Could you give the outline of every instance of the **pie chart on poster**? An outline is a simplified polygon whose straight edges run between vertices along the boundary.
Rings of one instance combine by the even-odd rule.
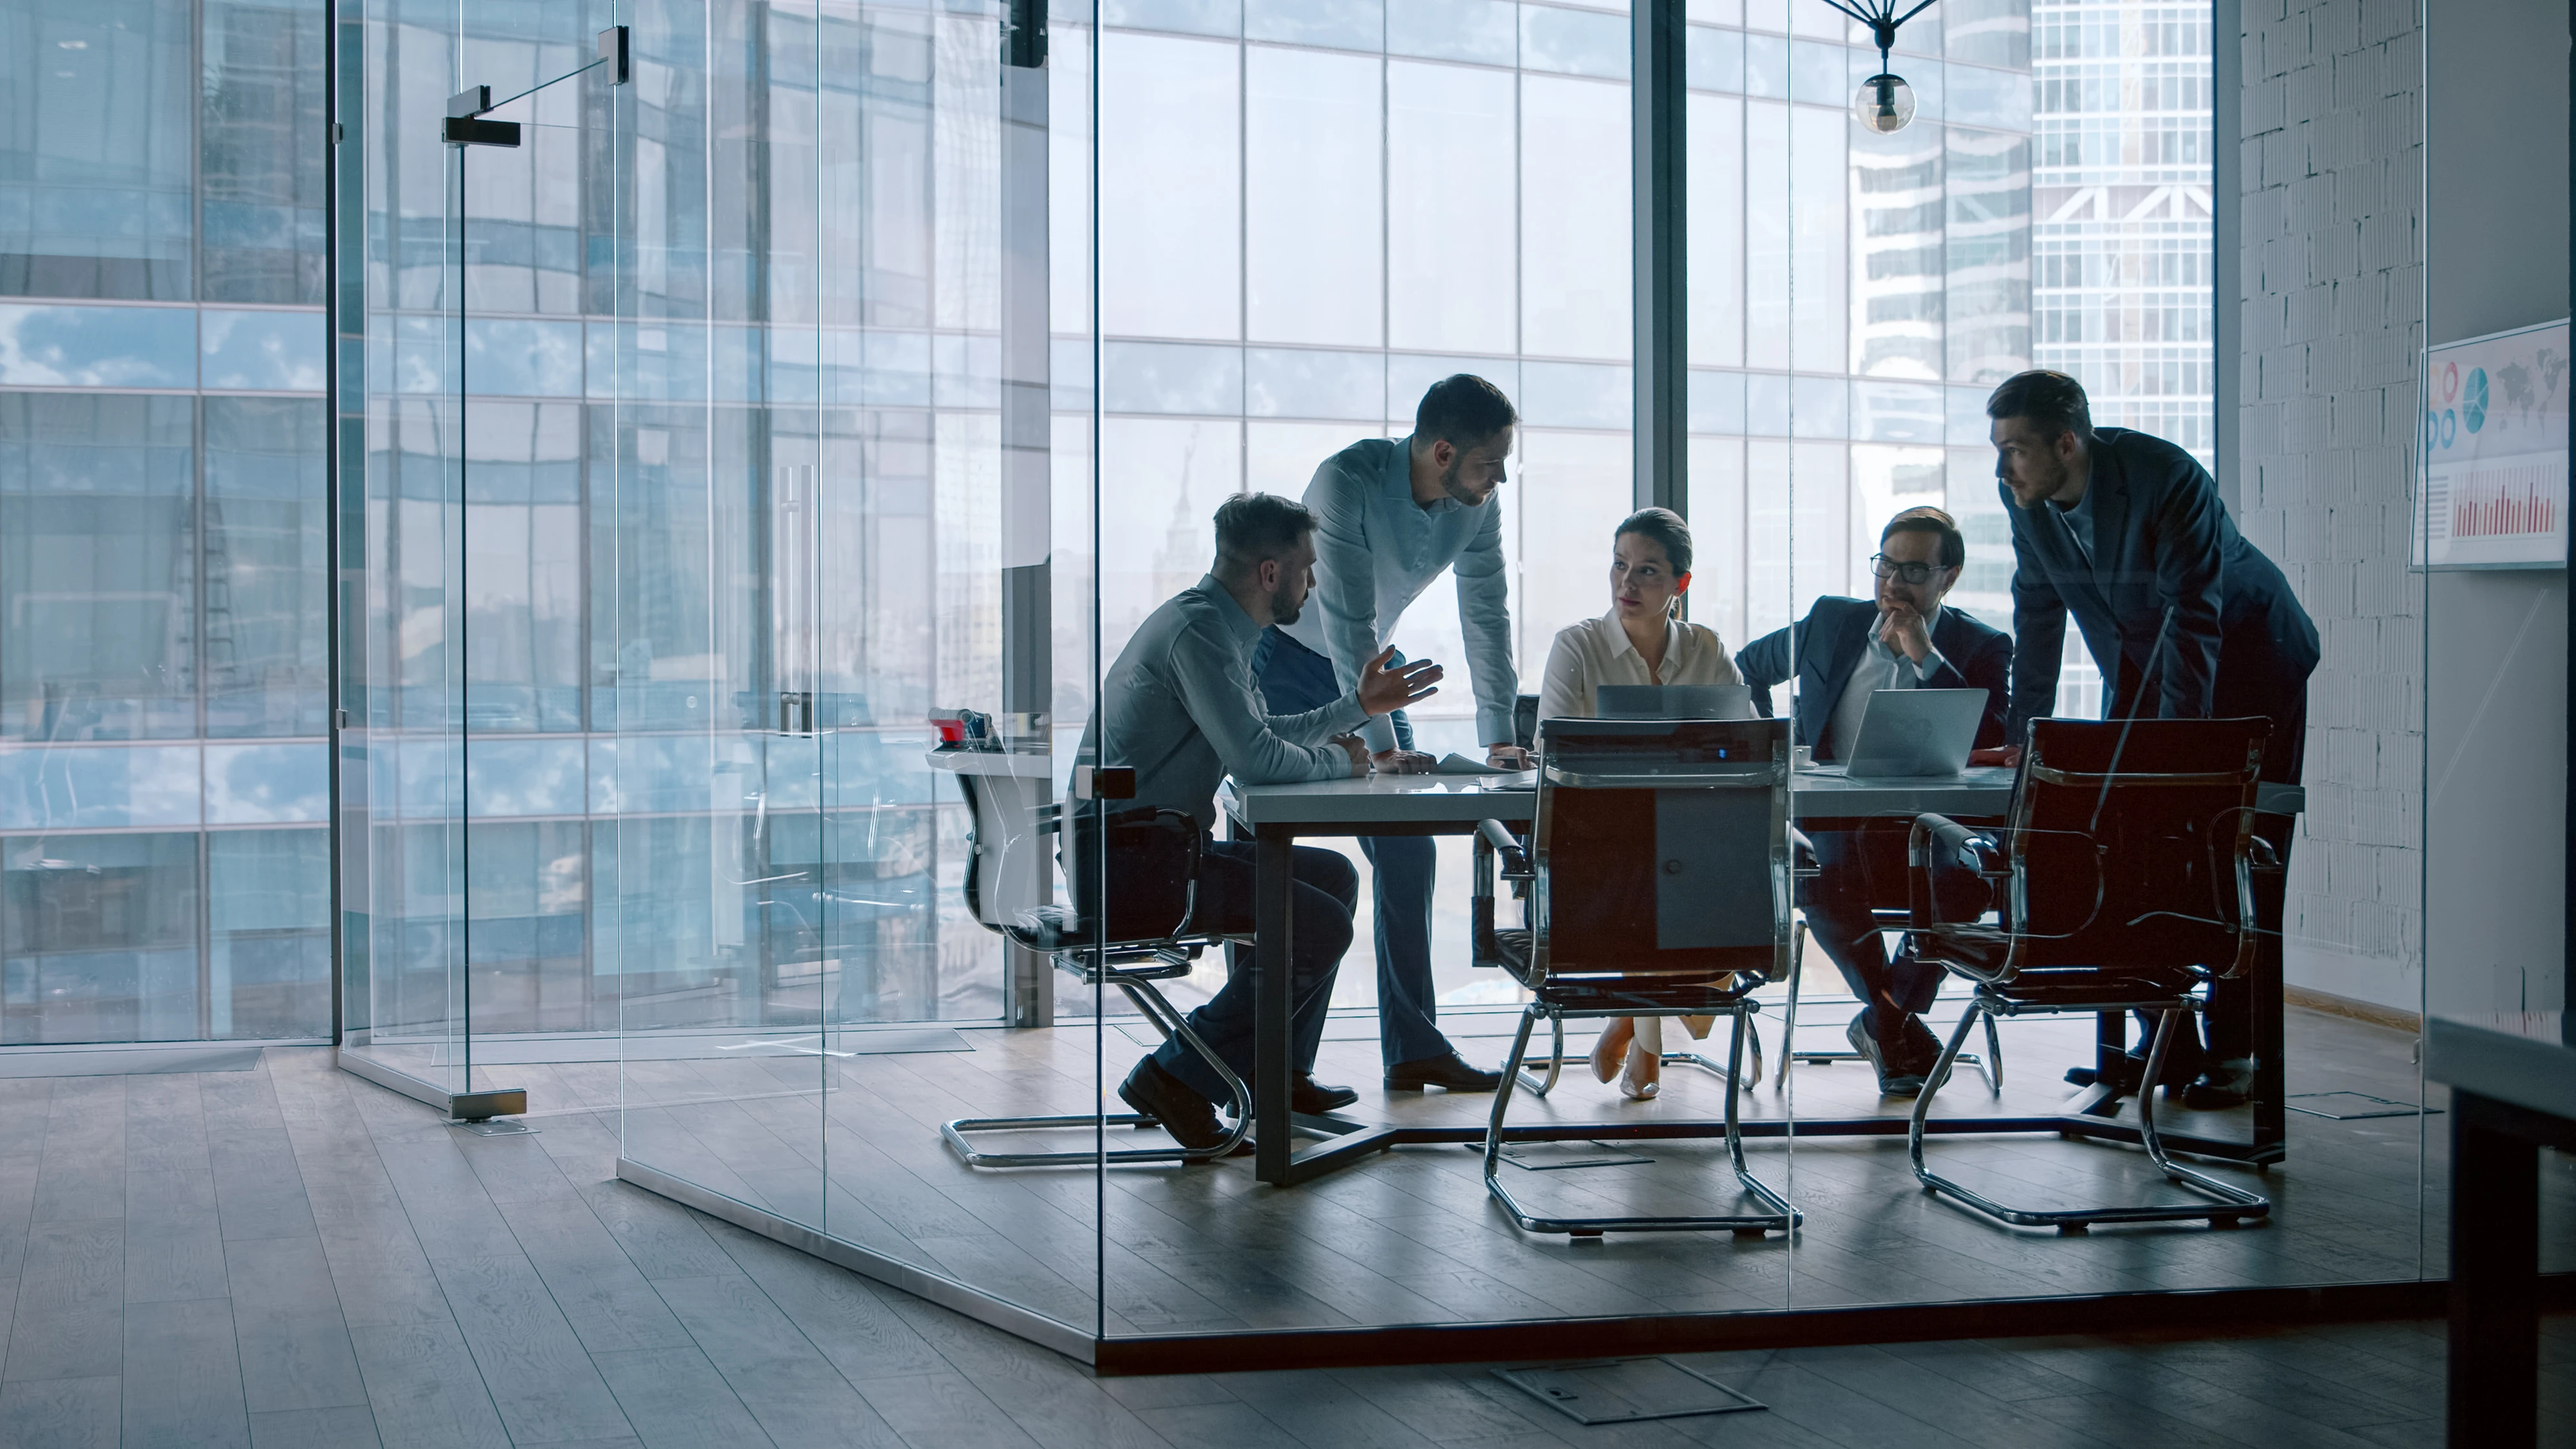
[[[2464,385],[2461,406],[2462,421],[2469,432],[2475,434],[2481,430],[2486,417],[2489,395],[2487,375],[2483,367],[2473,369],[2469,374]]]

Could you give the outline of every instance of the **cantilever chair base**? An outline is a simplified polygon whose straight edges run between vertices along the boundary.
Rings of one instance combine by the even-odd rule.
[[[1721,1216],[1641,1216],[1559,1217],[1536,1215],[1519,1203],[1499,1179],[1498,1170],[1508,1108],[1516,1086],[1531,1080],[1521,1072],[1534,1026],[1544,1016],[1557,1033],[1558,1057],[1562,1058],[1562,1021],[1569,1017],[1607,1018],[1637,1013],[1630,1009],[1570,1010],[1535,1001],[1525,1010],[1496,1097],[1484,1145],[1482,1174],[1489,1194],[1523,1231],[1595,1238],[1607,1232],[1688,1231],[1730,1230],[1745,1238],[1794,1230],[1803,1220],[1787,1199],[1752,1173],[1744,1156],[1737,1109],[1745,1033],[1759,1004],[1747,998],[1717,1012],[1731,1021],[1729,1066],[1719,1072],[1727,1082],[1724,1138],[1734,1173],[1742,1188],[1769,1211]],[[1666,1054],[1667,1063],[1687,1054]]]
[[[2013,1001],[1979,989],[1947,1041],[1941,1063],[1916,1101],[1909,1128],[1909,1149],[1913,1172],[1927,1191],[1950,1198],[1984,1215],[2015,1226],[2054,1228],[2062,1234],[2082,1233],[2095,1223],[2139,1223],[2205,1220],[2215,1228],[2269,1217],[2269,1199],[2175,1164],[2168,1156],[2154,1120],[2155,1088],[2147,1087],[2138,1094],[2140,1140],[2151,1161],[2171,1182],[2211,1198],[2211,1202],[2056,1209],[2016,1208],[1996,1202],[1928,1169],[1925,1159],[1925,1136],[1931,1101],[1957,1059],[1971,1028],[1983,1017],[1991,1032],[1996,1015],[2142,1010],[2160,1014],[2144,1077],[2149,1084],[2158,1080],[2178,1021],[2188,1019],[2194,1004],[2187,996],[2119,1002],[2088,1002],[2078,1006],[2036,1005]]]
[[[969,1140],[971,1134],[1159,1125],[1154,1118],[1136,1114],[1089,1115],[1085,1114],[952,1120],[942,1124],[939,1135],[967,1166],[991,1168],[1109,1164],[1199,1163],[1229,1156],[1240,1150],[1253,1120],[1249,1091],[1238,1075],[1188,1026],[1186,1020],[1149,981],[1121,976],[1113,966],[1106,975],[1167,1038],[1177,1035],[1186,1047],[1208,1064],[1227,1085],[1235,1121],[1218,1142],[1204,1149],[1179,1147],[1098,1151],[998,1152],[976,1149]]]

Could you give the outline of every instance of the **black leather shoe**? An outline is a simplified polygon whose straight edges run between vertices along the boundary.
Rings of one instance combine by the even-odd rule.
[[[1118,1088],[1119,1097],[1138,1113],[1153,1118],[1184,1148],[1201,1149],[1215,1146],[1226,1136],[1210,1103],[1148,1056],[1140,1061]]]
[[[2185,1106],[2197,1110],[2224,1110],[2245,1105],[2250,1098],[2255,1076],[2255,1062],[2249,1059],[2211,1060],[2207,1069],[2182,1090],[2181,1096]]]
[[[1886,1061],[1881,1045],[1869,1027],[1865,1010],[1848,1024],[1845,1035],[1855,1051],[1874,1069],[1883,1096],[1918,1097],[1924,1088],[1925,1075]]]
[[[1491,1092],[1497,1090],[1501,1081],[1501,1072],[1480,1070],[1466,1063],[1453,1051],[1440,1056],[1399,1063],[1386,1068],[1383,1085],[1390,1090],[1419,1090],[1434,1086],[1453,1092]]]
[[[1356,1103],[1359,1094],[1350,1087],[1320,1084],[1309,1074],[1299,1076],[1292,1081],[1291,1104],[1293,1112],[1312,1115],[1325,1113]]]
[[[2107,1082],[2123,1094],[2135,1094],[2144,1079],[2145,1059],[2135,1054],[2125,1054],[2116,1058]],[[2160,1085],[2177,1089],[2192,1081],[2198,1072],[2197,1064],[2186,1067],[2177,1064],[2170,1055],[2160,1078]],[[2106,1079],[2095,1067],[2077,1067],[2067,1070],[2064,1080],[2079,1087],[2090,1087]]]

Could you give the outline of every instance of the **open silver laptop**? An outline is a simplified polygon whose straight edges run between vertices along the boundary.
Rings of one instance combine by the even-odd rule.
[[[1596,687],[1596,704],[1600,717],[1607,719],[1730,720],[1755,718],[1750,687],[1742,685],[1668,686],[1644,685],[1604,685]]]
[[[1988,701],[1987,690],[1945,689],[1875,690],[1842,772],[1861,778],[1948,776],[1959,775],[1966,765]]]

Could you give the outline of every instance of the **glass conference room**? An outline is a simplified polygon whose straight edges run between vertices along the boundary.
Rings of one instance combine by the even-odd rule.
[[[2214,422],[2258,340],[2209,304],[2217,248],[2237,246],[2235,177],[2212,181],[2208,7],[1948,0],[1906,26],[1893,59],[1921,100],[1910,128],[1876,135],[1850,109],[1879,55],[1820,0],[1691,0],[1663,109],[1686,183],[1658,208],[1637,203],[1632,19],[1624,7],[1475,0],[1145,0],[1051,7],[1041,39],[997,4],[343,3],[335,31],[339,954],[344,1065],[466,1117],[603,1113],[631,1180],[1089,1359],[1286,1333],[1644,1319],[1677,1343],[1706,1315],[2426,1281],[2444,1272],[2444,1131],[2415,1061],[2425,995],[2557,991],[2554,976],[2444,958],[2424,901],[2441,811],[2492,807],[2490,684],[2562,636],[2505,627],[2434,661],[2427,633],[2451,576],[2407,568],[2418,353],[2400,323],[2382,431],[2326,442],[2276,377],[2240,431]],[[1556,630],[1602,612],[1611,528],[1643,498],[1673,501],[1699,537],[1690,613],[1739,648],[1829,595],[1868,595],[1880,521],[1926,503],[1958,518],[1969,559],[1948,604],[2009,628],[2013,549],[1982,407],[1995,382],[2034,365],[2084,376],[2099,412],[2231,463],[2234,515],[2294,583],[2327,644],[2310,692],[2305,772],[2278,936],[2263,933],[2283,1049],[2267,1101],[2207,1112],[2160,1102],[2169,1132],[2243,1147],[2193,1165],[2271,1202],[2263,1224],[2014,1229],[1921,1190],[1896,1131],[1798,1125],[1904,1120],[1863,1064],[1819,1056],[1783,1074],[1785,979],[1756,992],[1762,1064],[1738,1093],[1751,1166],[1803,1215],[1794,1233],[1529,1234],[1504,1217],[1456,1140],[1404,1144],[1288,1187],[1262,1182],[1254,1154],[1191,1165],[1100,1161],[1163,1139],[1100,1116],[1159,1030],[1124,997],[1007,941],[986,922],[1064,897],[1045,812],[1063,805],[1102,673],[1149,610],[1207,570],[1215,505],[1241,490],[1299,493],[1319,460],[1360,437],[1402,436],[1429,381],[1470,370],[1503,386],[1524,418],[1501,507],[1519,677],[1533,690]],[[1739,1191],[1716,1139],[1569,1137],[1499,1167],[1516,1199],[1559,1213],[1734,1210]],[[2025,1130],[1937,1138],[1940,1165],[1998,1198],[2182,1201],[2134,1144]],[[2094,1016],[2016,1018],[1938,1097],[1943,1117],[2049,1118],[2095,1053]],[[1434,930],[1440,1023],[1471,1062],[1499,1065],[1528,993],[1469,951],[1470,843],[1444,836]],[[1480,1127],[1490,1098],[1382,1092],[1366,890],[1316,1074],[1360,1088],[1353,1121]],[[1652,1102],[1625,1102],[1576,1063],[1515,1124],[1706,1122],[1723,1113],[1725,1078],[1676,1062]],[[1445,581],[1407,614],[1397,642],[1455,671],[1415,724],[1427,750],[1476,750],[1460,625]],[[1641,491],[1635,421],[1648,377],[1671,381],[1685,465]],[[1810,946],[1796,1053],[1842,1052],[1850,993]],[[1056,1166],[970,1166],[941,1124],[1053,1114],[1093,1124],[975,1136],[979,1148],[1086,1154]],[[2094,718],[2101,687],[2071,630],[2058,712]],[[1638,297],[1684,319],[1682,351],[1639,355]],[[1003,749],[941,752],[935,719],[985,714]],[[1161,988],[1186,1011],[1224,979],[1215,951]],[[1680,265],[1637,287],[1640,225],[1676,243]],[[1952,982],[1930,1018],[1946,1034],[1966,995]]]

